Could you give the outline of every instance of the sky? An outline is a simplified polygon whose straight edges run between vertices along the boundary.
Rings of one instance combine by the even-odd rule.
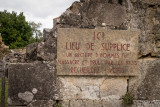
[[[37,23],[42,23],[42,28],[41,26],[40,30],[43,30],[43,28],[52,28],[53,26],[53,18],[59,17],[67,8],[69,8],[74,1],[80,1],[78,0],[0,0],[0,11],[2,11],[6,10],[10,12],[14,11],[18,13],[23,12],[25,17],[27,21],[33,21]]]

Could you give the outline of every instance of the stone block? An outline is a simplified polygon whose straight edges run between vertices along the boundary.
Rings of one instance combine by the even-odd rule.
[[[92,107],[103,107],[102,104],[102,100],[94,100],[93,102],[94,106]]]
[[[95,107],[94,102],[94,100],[83,100],[84,107]]]
[[[28,107],[26,106],[7,106],[10,107]]]
[[[55,63],[53,62],[35,62],[33,63],[28,63],[10,64],[8,68],[8,82],[9,88],[8,101],[9,105],[26,105],[33,101],[34,100],[48,100],[53,99],[53,97],[55,93]]]
[[[37,47],[37,58],[38,60],[51,61],[55,60],[57,53],[56,54],[57,50],[57,46],[56,39],[57,38],[51,37],[49,39],[44,42],[39,43]]]
[[[56,103],[56,101],[50,100],[49,101],[45,100],[37,100],[39,101],[36,100],[34,101],[33,101],[28,105],[26,106],[29,107],[53,107]]]
[[[159,100],[160,98],[160,91],[159,93],[160,87],[160,77],[159,79],[160,73],[160,59],[158,58],[144,58],[146,59],[141,59],[138,61],[139,71],[138,71],[139,73],[137,77],[130,78],[129,83],[129,89],[130,93],[134,95],[135,99],[142,100]]]
[[[160,57],[160,48],[156,47],[154,47],[154,51],[151,55],[158,58]],[[157,45],[158,45],[158,44],[157,43]]]
[[[34,43],[29,45],[26,47],[26,58],[29,60],[33,60],[33,61],[37,59],[37,47],[38,43]]]
[[[158,48],[160,48],[160,41],[157,41],[156,46]]]
[[[68,107],[85,107],[82,100],[70,100],[70,106]]]
[[[132,106],[130,107],[159,107],[160,103],[160,101],[158,100],[134,100],[134,102]]]
[[[65,100],[61,101],[61,107],[123,107],[122,102],[122,100],[113,100],[109,99],[105,100],[87,100],[89,99],[84,100],[80,99],[82,100]]]
[[[62,100],[62,102],[61,100],[59,104],[62,106],[60,107],[69,107],[70,101],[68,100]]]
[[[43,31],[43,37],[44,41],[48,40],[51,35],[52,37],[52,32],[53,34],[52,29],[44,28]]]
[[[126,78],[124,78],[118,77],[120,78],[115,78],[105,79],[100,86],[100,95],[101,99],[114,99],[118,100],[119,99],[124,95],[126,94],[127,90],[127,82]]]
[[[107,26],[114,26],[119,27],[124,23],[126,22],[127,16],[127,9],[125,5],[128,5],[127,2],[123,1],[113,0],[99,0],[95,2],[95,0],[85,0],[85,3],[84,0],[81,0],[81,2],[77,2],[73,3],[71,7],[66,10],[66,12],[60,16],[60,22],[63,26],[64,27],[74,27],[89,28],[93,28],[96,26],[102,26],[102,23],[106,23]]]
[[[122,102],[122,100],[102,100],[102,103],[103,107],[123,107]]]
[[[92,100],[109,99],[120,99],[127,91],[127,82],[126,78],[121,77],[119,78],[113,78],[95,77],[57,77],[59,78],[58,81],[60,87],[59,92],[59,100],[70,100],[75,99],[75,100],[80,99],[87,100],[85,99]]]
[[[160,1],[158,0],[143,0],[141,1],[150,5],[160,5]]]
[[[104,107],[102,105],[102,101],[100,100],[70,100],[70,106],[68,107]]]

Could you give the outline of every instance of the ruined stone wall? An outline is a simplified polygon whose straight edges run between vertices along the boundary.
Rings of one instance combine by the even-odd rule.
[[[98,29],[100,28],[116,30],[132,30],[139,31],[139,51],[138,70],[139,74],[135,77],[120,77],[122,78],[114,77],[104,77],[100,78],[86,77],[59,77],[59,78],[63,85],[60,90],[60,95],[62,94],[62,100],[66,101],[72,104],[73,103],[82,101],[80,106],[84,106],[84,102],[87,100],[91,100],[90,103],[94,104],[94,101],[99,101],[99,107],[103,105],[103,106],[116,107],[111,103],[117,104],[117,107],[122,106],[119,102],[124,94],[128,92],[134,96],[135,101],[133,106],[149,106],[151,105],[158,106],[159,103],[155,102],[146,102],[149,100],[159,100],[159,96],[158,91],[160,88],[157,81],[160,75],[157,73],[160,71],[159,64],[159,46],[160,29],[160,25],[159,21],[160,13],[159,9],[160,1],[156,0],[149,1],[145,0],[118,0],[120,1],[114,0],[110,1],[104,0],[87,0],[85,1],[72,3],[74,4],[62,14],[60,18],[60,23],[61,27],[68,28],[76,27],[77,28],[83,28]],[[104,102],[110,102],[105,105]],[[113,101],[119,101],[116,103]]]
[[[42,43],[32,44],[27,47],[27,51],[26,58],[28,61],[24,63],[14,64],[10,64],[9,69],[9,105],[25,105],[31,107],[38,107],[40,106],[51,107],[56,104],[61,104],[62,107],[121,107],[125,105],[122,102],[122,98],[126,93],[130,93],[134,98],[134,102],[132,107],[142,107],[151,106],[156,107],[160,106],[160,96],[159,92],[160,88],[159,81],[160,73],[159,75],[160,67],[160,58],[159,60],[160,52],[160,0],[93,0],[82,0],[79,2],[75,2],[60,16],[58,21],[55,24],[51,31],[48,31],[47,35]],[[125,77],[91,76],[56,76],[57,38],[58,34],[57,33],[57,28],[75,28],[100,29],[98,28],[109,30],[133,30],[139,32],[139,44],[138,67],[138,75],[134,77]]]

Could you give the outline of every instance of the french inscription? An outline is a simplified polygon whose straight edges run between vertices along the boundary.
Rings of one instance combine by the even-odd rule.
[[[137,66],[138,44],[138,33],[134,31],[119,30],[115,30],[93,29],[80,29],[64,28],[60,28],[59,30],[58,28],[57,60],[57,74],[60,75],[100,75],[121,76],[133,76],[137,75]]]

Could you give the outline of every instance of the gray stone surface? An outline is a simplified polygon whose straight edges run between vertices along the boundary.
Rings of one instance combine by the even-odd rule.
[[[29,45],[26,47],[26,57],[27,59],[32,61],[37,60],[37,47],[38,43],[34,43]]]
[[[62,106],[60,107],[69,107],[70,103],[70,101],[68,100],[63,100],[58,103]]]
[[[123,107],[122,102],[122,100],[102,100],[102,104],[103,106],[101,107]]]
[[[49,38],[52,34],[53,33],[52,29],[46,28],[44,28],[43,31],[43,40],[45,41],[49,39]]]
[[[160,87],[160,79],[159,81],[160,73],[160,59],[156,58],[155,59],[151,58],[147,58],[149,59],[140,59],[139,62],[139,72],[138,76],[134,78],[130,78],[129,83],[129,91],[134,95],[135,99],[142,100],[159,100],[160,98],[160,91],[159,93]]]
[[[17,52],[13,52],[11,53],[7,56],[5,60],[9,63],[25,63],[26,61],[26,54]]]
[[[10,107],[28,107],[26,106],[7,106]]]
[[[153,5],[155,5],[160,4],[160,1],[158,0],[139,0],[141,1],[148,4]]]
[[[29,104],[33,100],[48,100],[53,99],[54,94],[56,90],[55,89],[55,63],[53,62],[35,62],[33,63],[26,63],[14,64],[10,64],[8,69],[9,73],[9,78],[8,82],[9,88],[9,96],[8,94],[9,101],[9,105],[25,105]]]
[[[99,100],[104,99],[104,100],[108,99],[119,100],[127,91],[127,79],[123,77],[119,78],[114,78],[96,77],[61,77],[57,77],[59,78],[57,84],[58,85],[60,89],[59,90],[59,96],[58,100],[67,100],[76,99],[74,100],[82,99],[87,100],[85,99],[92,100]]]
[[[51,100],[47,101],[49,100],[37,100],[39,101],[36,100],[34,101],[33,101],[28,105],[26,106],[29,107],[54,107],[56,105],[56,101]]]
[[[55,37],[53,37],[53,33],[52,31],[48,32],[50,31],[47,32],[46,30],[43,31],[48,33],[43,35],[45,36],[43,37],[47,38],[43,41],[39,43],[37,43],[31,44],[26,47],[26,57],[28,61],[28,62],[37,61],[35,60],[44,61],[51,61],[55,60],[56,56],[56,52],[57,50],[56,45],[57,47],[57,42],[55,41],[57,41]]]
[[[83,103],[85,107],[94,107],[95,105],[94,104],[94,100],[83,100]]]
[[[61,104],[62,102],[61,107],[123,107],[122,102],[122,100],[113,100],[107,99],[109,100],[65,100],[61,102]],[[136,103],[137,105],[137,102]]]
[[[156,40],[157,36],[155,36],[160,34],[160,10],[159,6],[160,4],[159,0],[121,0],[123,1],[117,0],[108,0],[110,1],[102,0],[97,0],[99,1],[91,0],[85,0],[85,2],[74,2],[71,7],[66,10],[60,17],[60,23],[61,27],[68,28],[68,27],[85,28],[94,28],[101,27],[109,29],[135,30],[139,30],[140,31],[139,42],[139,53],[143,56],[150,54],[152,56],[160,57],[160,49],[156,47],[156,42],[160,40]]]
[[[152,54],[149,56],[154,56],[159,57],[160,52],[156,50],[158,50],[158,49],[155,44],[156,44],[157,40],[157,36],[155,35],[159,35],[160,23],[159,24],[160,20],[159,17],[160,13],[158,5],[160,4],[159,0],[131,0],[130,9],[129,16],[131,16],[129,23],[128,29],[139,29],[141,33],[141,35],[139,37],[139,50],[140,54],[144,56],[147,55]]]
[[[51,36],[50,38],[49,36],[49,39],[47,41],[39,43],[37,47],[37,59],[40,60],[48,61],[52,61],[56,59],[56,57],[57,47],[56,49],[57,43],[56,38],[55,38]]]
[[[159,107],[160,105],[160,100],[134,100],[134,104],[130,107]]]
[[[61,107],[126,107],[122,104],[122,100],[98,100],[98,102],[95,100],[71,100],[66,102],[71,102],[66,104],[66,105],[61,104]],[[135,102],[130,106],[125,106],[128,107],[159,107],[160,103],[160,100],[146,101],[148,100],[136,100],[132,101]],[[57,107],[52,105],[56,103],[53,101],[45,102],[47,101],[34,101],[34,102],[30,104],[27,106],[7,106],[10,107]],[[63,101],[63,103],[67,103],[65,102]],[[34,104],[36,105],[33,105]]]
[[[104,0],[97,0],[99,1],[91,0],[87,0],[84,2],[74,2],[70,8],[65,12],[61,15],[60,20],[61,18],[60,23],[62,23],[64,27],[67,27],[68,25],[71,27],[76,27],[93,28],[96,26],[100,26],[103,24],[101,23],[106,23],[107,26],[121,26],[124,22],[125,24],[126,18],[126,8],[123,4],[126,2],[123,3],[123,2],[118,3],[118,0],[111,0],[111,2]],[[116,5],[116,9],[115,7]]]
[[[94,107],[102,107],[102,101],[100,100],[95,100],[93,101]]]
[[[70,102],[70,106],[68,107],[85,107],[83,101],[81,100],[71,100]]]

